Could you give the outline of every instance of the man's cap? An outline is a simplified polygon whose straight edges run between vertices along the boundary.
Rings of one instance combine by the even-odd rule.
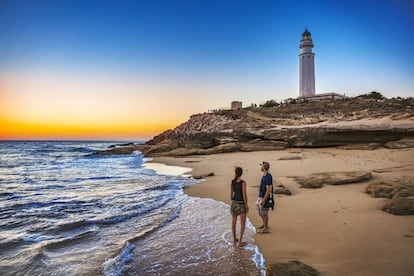
[[[269,170],[270,166],[271,165],[267,162],[263,161],[260,165],[264,167],[265,170]]]

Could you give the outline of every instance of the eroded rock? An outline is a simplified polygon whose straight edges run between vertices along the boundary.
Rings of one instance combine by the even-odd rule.
[[[393,141],[385,143],[385,147],[392,149],[399,149],[410,148],[414,148],[414,139],[402,139],[398,141]]]
[[[287,148],[288,147],[288,143],[284,141],[278,141],[268,140],[256,139],[246,143],[242,143],[239,150],[247,152],[252,151],[257,151],[276,150],[282,150]]]
[[[321,274],[317,271],[317,270],[310,266],[299,261],[295,260],[284,263],[269,264],[267,271],[267,275],[272,276],[316,276]]]
[[[377,149],[383,145],[379,143],[368,143],[366,144],[354,144],[346,145],[338,147],[338,148],[342,149],[351,150],[373,150]]]
[[[332,172],[314,173],[307,176],[295,177],[294,178],[299,185],[304,188],[321,188],[324,184],[331,185],[340,185],[354,183],[359,183],[368,180],[372,178],[371,172],[367,171],[342,171],[337,172]]]
[[[380,181],[369,184],[366,188],[367,193],[369,193],[374,197],[380,197],[391,198],[391,200],[383,206],[382,210],[396,215],[414,215],[414,178],[404,178],[402,179],[397,179],[385,181]]]
[[[279,160],[300,160],[304,159],[300,156],[284,156],[278,159]]]
[[[279,185],[277,186],[276,186],[274,190],[274,194],[280,194],[289,195],[289,196],[293,194],[283,185]]]
[[[193,175],[192,177],[195,179],[203,179],[207,177],[210,177],[215,175],[214,172],[212,172],[208,173],[199,175]]]
[[[372,197],[379,198],[392,198],[398,191],[402,189],[402,186],[395,183],[384,181],[378,181],[376,182],[370,183],[366,188],[366,192],[370,194]]]
[[[282,105],[275,108],[248,108],[237,110],[223,110],[214,112],[193,115],[185,122],[171,130],[167,130],[151,139],[138,149],[146,156],[184,156],[194,154],[209,154],[240,151],[253,151],[280,150],[293,147],[340,147],[352,149],[374,149],[385,144],[387,147],[396,149],[414,147],[414,124],[411,118],[413,113],[411,108],[414,104],[414,99],[399,99],[376,101],[356,99],[328,102],[314,102],[290,105]],[[124,154],[131,153],[136,150],[136,145],[130,145],[121,150],[116,148],[112,151],[104,151],[98,154]],[[382,118],[390,115],[404,122],[394,120],[390,123],[385,123],[381,121],[359,122],[354,120]]]
[[[414,215],[414,196],[407,196],[407,197],[397,194],[392,198],[390,202],[385,205],[382,209],[384,211],[391,213],[395,215]]]

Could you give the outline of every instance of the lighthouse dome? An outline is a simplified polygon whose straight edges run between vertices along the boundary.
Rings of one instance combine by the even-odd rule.
[[[300,41],[312,41],[311,36],[311,34],[306,28],[302,35],[302,40]]]

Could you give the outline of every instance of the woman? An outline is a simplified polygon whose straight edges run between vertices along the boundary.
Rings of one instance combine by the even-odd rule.
[[[242,241],[243,236],[245,229],[246,216],[248,211],[248,203],[246,189],[247,185],[245,181],[241,179],[241,174],[242,176],[243,171],[241,167],[235,167],[235,177],[232,181],[231,186],[231,199],[232,229],[234,243],[238,243],[238,247],[242,247],[247,244]],[[240,214],[240,235],[238,240],[236,234],[236,228],[237,218]]]

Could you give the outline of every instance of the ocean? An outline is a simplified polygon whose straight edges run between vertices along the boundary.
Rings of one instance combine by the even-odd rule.
[[[236,248],[232,241],[229,206],[223,202],[186,196],[184,187],[190,185],[204,185],[201,181],[182,176],[186,168],[172,168],[168,174],[151,169],[150,161],[139,152],[129,155],[98,156],[90,154],[121,143],[116,141],[1,141],[0,146],[0,275],[265,275],[264,259],[254,241],[255,230],[251,223],[247,221],[246,238],[248,245],[243,248]]]

